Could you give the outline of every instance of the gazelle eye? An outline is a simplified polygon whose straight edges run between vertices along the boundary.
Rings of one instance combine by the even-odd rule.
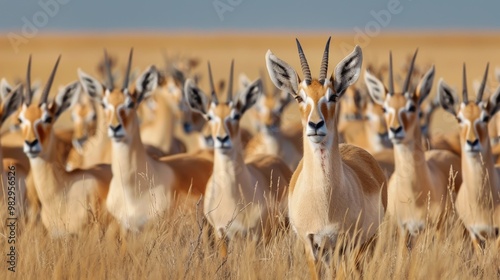
[[[487,123],[488,121],[489,123],[489,119],[490,119],[488,115],[484,115],[486,116],[483,116],[482,121]]]
[[[382,107],[382,110],[384,114],[387,113],[387,109],[384,107]]]
[[[213,119],[212,116],[208,115],[207,116],[207,121],[211,121]]]
[[[135,103],[133,101],[130,101],[129,103],[128,101],[127,108],[130,109],[134,108]]]
[[[331,94],[328,101],[331,102],[337,102],[338,96],[335,94]]]
[[[302,103],[303,102],[303,98],[298,95],[297,95],[294,97],[295,99],[298,103]]]
[[[43,122],[47,123],[51,123],[52,121],[52,117],[50,116],[46,116],[43,121]]]
[[[236,114],[233,116],[233,120],[239,120],[241,116],[238,114]]]
[[[19,118],[17,119],[19,123],[22,123],[23,122],[21,118]]]
[[[416,107],[414,105],[410,105],[407,110],[409,111],[407,112],[415,112],[416,111]]]

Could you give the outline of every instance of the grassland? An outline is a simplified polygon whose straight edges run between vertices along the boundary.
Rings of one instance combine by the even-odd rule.
[[[17,260],[16,273],[8,272],[5,260],[0,266],[0,279],[200,279],[306,279],[309,275],[302,246],[292,231],[280,227],[275,230],[279,233],[265,244],[258,244],[242,239],[232,243],[227,259],[221,259],[217,253],[217,244],[212,244],[207,236],[208,229],[203,223],[203,218],[196,214],[197,201],[190,201],[153,222],[140,234],[123,234],[116,222],[89,221],[89,227],[79,235],[55,240],[50,238],[39,221],[19,221],[16,238]],[[91,73],[95,73],[95,65],[105,47],[119,57],[119,63],[123,66],[128,49],[133,46],[136,54],[134,65],[142,67],[152,63],[163,64],[161,50],[195,56],[212,61],[215,77],[227,78],[230,60],[236,58],[236,72],[245,71],[251,77],[257,77],[259,69],[264,69],[264,55],[268,48],[299,70],[294,40],[296,35],[234,35],[206,34],[197,36],[185,35],[136,35],[39,36],[32,39],[15,54],[6,38],[0,38],[0,76],[11,80],[24,77],[28,54],[33,53],[33,76],[45,80],[58,54],[62,54],[63,58],[55,84],[63,84],[76,79],[76,68],[80,67]],[[475,254],[468,237],[452,211],[448,222],[438,233],[434,228],[423,234],[411,252],[400,248],[396,228],[387,222],[383,224],[372,254],[363,259],[358,270],[352,254],[335,261],[337,278],[394,279],[500,279],[500,255],[497,249],[487,249],[482,255]],[[462,63],[467,62],[470,78],[480,77],[487,61],[500,66],[498,51],[500,36],[488,35],[435,34],[404,37],[396,34],[373,37],[363,49],[366,62],[380,63],[387,61],[388,51],[392,49],[396,64],[402,64],[407,54],[412,53],[416,47],[420,48],[418,61],[423,64],[436,63],[437,77],[443,77],[452,85],[460,85]],[[319,69],[320,57],[328,34],[300,36],[312,69]],[[352,36],[333,36],[330,71],[343,55],[339,47],[342,42],[352,45]],[[447,121],[439,111],[432,128],[436,131],[455,129],[455,120]],[[8,252],[7,227],[1,226],[0,231],[0,252],[4,261]],[[286,110],[288,121],[296,120],[295,107]],[[68,125],[68,116],[58,126]],[[6,217],[2,203],[1,217]],[[202,79],[202,87],[206,88],[206,79]],[[200,70],[205,77],[204,66]]]

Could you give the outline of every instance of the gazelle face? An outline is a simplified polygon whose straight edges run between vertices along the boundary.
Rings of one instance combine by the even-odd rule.
[[[289,93],[276,92],[272,94],[264,94],[260,95],[254,107],[255,118],[257,122],[258,130],[273,132],[280,130],[281,121],[281,117],[284,110],[289,103],[291,99]]]
[[[417,53],[415,52],[402,92],[394,92],[394,86],[392,80],[392,54],[390,60],[390,87],[388,93],[382,82],[368,71],[365,71],[365,81],[372,99],[377,103],[383,107],[386,122],[388,129],[389,139],[395,144],[399,144],[414,141],[418,138],[415,132],[420,129],[420,106],[423,100],[427,97],[431,90],[434,77],[434,67],[432,66],[423,77],[420,82],[415,91],[409,90],[414,62]]]
[[[132,94],[129,90],[129,82],[127,77],[129,77],[132,57],[132,50],[129,57],[129,61],[126,74],[126,78],[121,89],[115,88],[111,75],[108,75],[108,81],[106,86],[102,84],[97,80],[79,69],[78,71],[81,83],[90,96],[102,104],[104,111],[104,115],[107,125],[108,136],[115,142],[128,142],[135,136],[134,131],[138,128],[137,111],[138,105],[154,91],[158,84],[158,73],[155,67],[151,66],[136,79],[135,90]]]
[[[363,102],[361,93],[359,89],[354,86],[350,86],[346,91],[343,98],[341,100],[341,115],[340,117],[344,120],[348,121],[357,120],[361,120],[363,115],[362,112],[363,106]]]
[[[336,111],[338,99],[343,95],[347,88],[357,81],[359,75],[362,62],[362,53],[360,48],[356,46],[353,52],[350,54],[339,63],[331,77],[327,79],[327,72],[329,48],[330,38],[326,45],[320,71],[319,79],[313,79],[306,59],[300,44],[297,39],[299,55],[304,76],[304,80],[302,82],[294,69],[285,62],[277,57],[270,51],[267,52],[266,59],[267,68],[271,79],[277,88],[283,91],[291,93],[299,105],[304,135],[315,146],[324,146],[332,143],[334,135],[336,134]]]
[[[490,146],[488,130],[488,123],[500,108],[500,86],[490,98],[490,100],[484,101],[482,99],[488,71],[488,66],[486,69],[482,84],[479,90],[475,101],[469,101],[468,97],[465,70],[465,64],[463,77],[464,81],[463,101],[459,105],[458,96],[454,90],[445,83],[443,79],[439,80],[438,91],[439,99],[442,107],[447,111],[453,114],[459,122],[460,130],[460,136],[462,149],[466,154],[473,155],[484,151]]]
[[[383,108],[381,105],[371,102],[367,102],[366,109],[365,107],[364,114],[370,124],[369,126],[371,130],[375,133],[382,139],[386,139],[388,136],[388,131],[385,119],[385,116]]]
[[[73,124],[73,128],[74,132],[73,137],[73,145],[77,148],[81,149],[84,143],[89,137],[95,133],[96,125],[96,115],[95,106],[93,102],[88,98],[84,98],[80,96],[78,101],[71,109],[71,117]]]
[[[260,78],[245,88],[235,101],[232,97],[232,91],[233,63],[231,66],[231,73],[229,83],[228,96],[225,102],[219,102],[213,86],[213,81],[209,65],[209,71],[212,88],[212,99],[210,104],[206,95],[196,86],[193,80],[189,79],[186,81],[185,88],[186,99],[190,107],[195,111],[204,116],[208,123],[214,144],[214,148],[224,153],[233,150],[233,148],[243,148],[235,145],[240,145],[240,128],[239,123],[242,116],[249,108],[254,105],[259,96],[262,91],[262,84]]]
[[[27,86],[25,99],[18,116],[21,131],[24,141],[23,150],[29,158],[35,158],[44,155],[44,152],[51,152],[47,150],[52,137],[52,129],[53,125],[60,115],[74,103],[81,89],[79,82],[74,82],[60,89],[54,100],[48,102],[48,97],[57,68],[59,63],[60,57],[58,59],[43,91],[39,104],[32,103],[33,93],[30,89],[31,63],[31,57],[30,57],[27,76]]]

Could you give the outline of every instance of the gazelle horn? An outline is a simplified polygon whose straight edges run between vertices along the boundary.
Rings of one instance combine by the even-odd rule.
[[[231,102],[233,99],[233,85],[234,67],[234,58],[231,62],[230,73],[228,86],[227,103]]]
[[[132,47],[129,54],[129,58],[125,74],[123,85],[122,87],[123,91],[127,90],[129,85],[130,74],[132,61],[133,53],[133,49]]]
[[[324,80],[325,81],[328,69],[329,50],[330,43],[331,39],[331,37],[330,36],[326,44],[322,60],[320,70],[319,78],[319,82],[322,84],[324,84]]]
[[[216,104],[218,104],[218,100],[217,95],[215,91],[214,81],[213,78],[212,73],[211,66],[210,62],[208,62],[208,66],[209,78],[211,94],[212,102]]]
[[[468,97],[467,83],[466,70],[466,66],[464,62],[463,67],[463,93],[462,91],[463,99],[463,103],[466,104],[469,102]]]
[[[417,48],[414,54],[410,64],[406,79],[405,80],[402,92],[404,94],[408,91],[411,79],[412,73],[413,73],[414,65],[418,51],[418,48]]]
[[[392,53],[392,51],[390,51],[389,62],[389,93],[390,95],[394,95],[394,87],[393,70]]]
[[[107,53],[106,48],[104,51],[104,59],[105,59],[104,64],[106,79],[106,83],[108,84],[104,85],[111,91],[113,91],[114,87],[114,82],[111,70],[110,60]]]
[[[25,104],[28,106],[30,106],[32,101],[33,94],[31,88],[31,65],[32,57],[30,54],[29,58],[27,70],[26,79],[27,88],[26,91],[26,100]]]
[[[486,82],[488,74],[489,67],[489,63],[488,61],[486,68],[482,82],[480,88],[479,88],[477,96],[476,101],[477,104],[482,101],[483,96],[486,84]]]
[[[39,105],[41,105],[47,102],[48,96],[57,70],[61,57],[61,55],[59,55],[51,74],[45,86],[40,99]]]
[[[302,48],[298,39],[296,39],[297,46],[300,60],[302,71],[304,75],[304,79],[307,85],[310,85],[312,80],[310,69],[306,58]]]

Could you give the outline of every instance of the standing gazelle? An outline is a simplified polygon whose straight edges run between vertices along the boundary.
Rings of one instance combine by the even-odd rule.
[[[417,52],[415,52],[401,92],[396,92],[394,87],[392,67],[392,54],[390,55],[389,70],[389,87],[388,92],[382,82],[368,71],[365,72],[365,80],[373,100],[384,107],[386,121],[389,128],[389,137],[394,145],[395,171],[389,180],[388,193],[388,203],[387,212],[394,221],[400,228],[403,235],[406,239],[407,246],[411,246],[414,237],[425,228],[427,217],[433,225],[440,220],[444,212],[448,196],[448,183],[451,165],[455,171],[460,169],[460,158],[450,152],[442,150],[434,150],[425,152],[421,139],[421,129],[419,117],[420,106],[431,90],[434,76],[434,66],[431,67],[423,77],[414,91],[410,91],[410,82]],[[455,184],[460,186],[460,176],[456,176]]]
[[[465,67],[464,63],[463,76],[463,101],[459,104],[457,93],[446,84],[442,78],[439,82],[438,92],[441,105],[444,109],[455,116],[460,126],[460,141],[462,149],[462,170],[463,182],[458,194],[455,205],[459,216],[469,233],[477,249],[484,248],[486,238],[496,238],[498,247],[500,248],[500,166],[495,167],[488,132],[488,123],[500,109],[500,86],[487,102],[482,100],[488,71],[487,65],[482,83],[480,87],[475,101],[469,101],[468,96]]]
[[[227,242],[239,234],[256,238],[269,233],[276,215],[273,207],[280,207],[291,173],[287,166],[277,157],[268,155],[256,155],[244,159],[240,133],[240,120],[242,116],[256,101],[261,91],[262,84],[260,79],[253,82],[234,100],[232,95],[233,73],[233,63],[231,67],[227,97],[225,102],[220,102],[215,91],[211,70],[209,65],[209,76],[211,88],[211,103],[205,94],[196,86],[192,80],[188,80],[185,85],[185,93],[189,106],[200,113],[208,120],[214,141],[214,164],[212,176],[207,184],[205,196],[204,211],[208,221],[212,226],[218,239],[223,239],[221,250],[223,257],[227,252]]]
[[[305,56],[298,40],[297,44],[304,80],[301,80],[293,68],[268,50],[266,57],[267,68],[272,81],[279,88],[292,94],[299,106],[303,128],[303,158],[293,175],[289,189],[288,207],[291,225],[305,246],[309,267],[313,277],[317,277],[316,263],[321,259],[321,253],[335,248],[337,241],[346,238],[363,244],[374,235],[383,217],[386,200],[385,191],[381,189],[386,186],[386,179],[381,169],[373,157],[363,149],[347,144],[339,144],[339,138],[336,118],[338,118],[337,103],[348,87],[358,79],[362,63],[362,52],[359,46],[339,63],[331,77],[327,78],[329,39],[326,46],[321,65],[319,79],[313,79]]]
[[[77,171],[69,173],[64,170],[63,162],[58,158],[61,141],[53,134],[53,126],[55,122],[74,100],[74,96],[80,89],[79,82],[74,82],[63,88],[57,95],[53,101],[49,102],[48,97],[59,61],[58,59],[43,91],[39,104],[32,102],[33,92],[31,91],[30,80],[31,56],[28,66],[26,92],[25,99],[18,117],[24,142],[23,150],[29,158],[36,191],[41,204],[41,219],[44,225],[51,235],[56,237],[70,233],[78,233],[84,225],[91,221],[99,211],[98,203],[105,199],[111,177],[109,167],[101,166],[83,171]]]
[[[151,66],[137,78],[134,91],[129,90],[129,81],[132,58],[132,50],[131,50],[122,88],[116,88],[108,66],[106,85],[101,84],[98,80],[79,70],[79,78],[85,90],[104,107],[104,113],[106,121],[108,135],[112,142],[112,166],[113,177],[111,181],[106,202],[107,209],[118,221],[124,228],[133,231],[140,231],[149,220],[159,217],[171,207],[174,196],[188,194],[198,197],[203,194],[210,173],[211,163],[207,160],[184,154],[178,155],[157,160],[153,158],[147,153],[140,136],[137,109],[143,100],[158,86],[158,74],[155,67]]]

